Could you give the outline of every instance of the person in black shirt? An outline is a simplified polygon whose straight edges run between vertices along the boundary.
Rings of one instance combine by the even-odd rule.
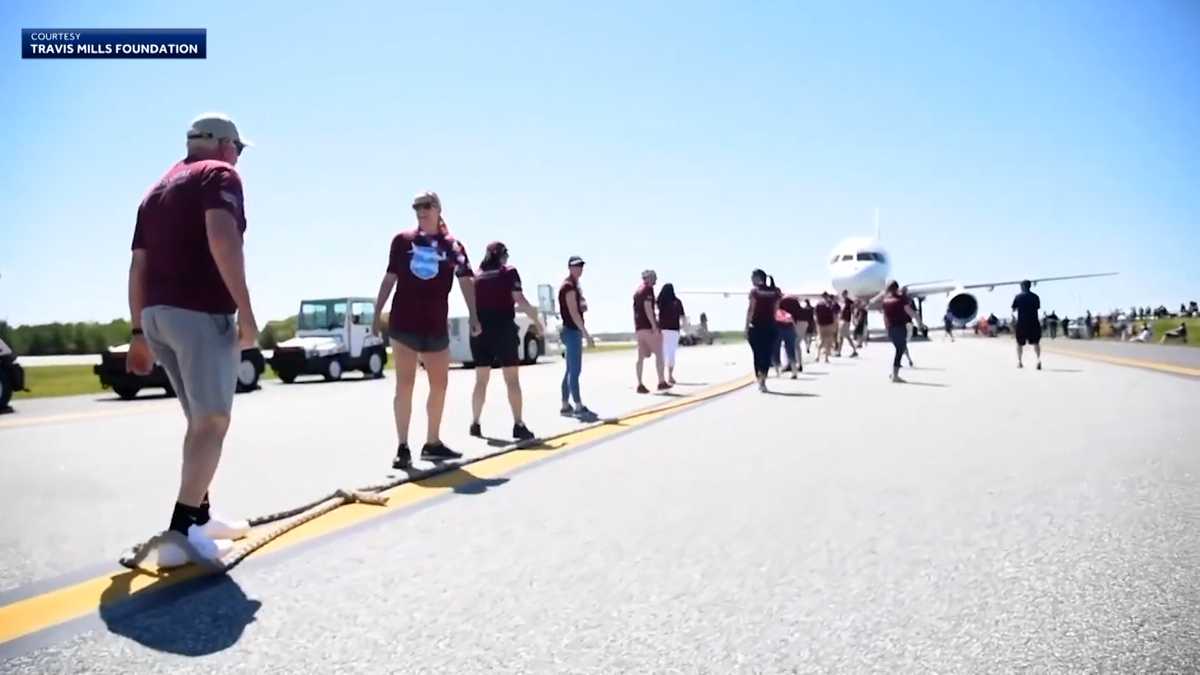
[[[1033,345],[1037,359],[1037,369],[1042,370],[1040,343],[1041,333],[1041,326],[1038,316],[1040,308],[1040,298],[1030,290],[1031,282],[1026,280],[1021,282],[1021,292],[1014,297],[1012,308],[1016,316],[1015,323],[1015,333],[1017,345],[1018,368],[1023,368],[1022,358],[1024,345],[1028,342]]]

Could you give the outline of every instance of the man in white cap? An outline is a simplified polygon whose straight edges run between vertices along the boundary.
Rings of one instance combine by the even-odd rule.
[[[188,421],[183,445],[182,480],[168,530],[157,549],[159,567],[185,564],[189,559],[202,564],[215,564],[249,528],[246,521],[230,521],[210,512],[208,492],[219,462],[230,419],[240,350],[254,345],[259,335],[246,282],[242,238],[246,227],[242,183],[235,167],[246,144],[233,121],[225,114],[207,113],[196,118],[187,132],[187,157],[173,165],[150,189],[138,208],[128,285],[133,334],[126,365],[128,371],[148,374],[156,359],[164,368]]]

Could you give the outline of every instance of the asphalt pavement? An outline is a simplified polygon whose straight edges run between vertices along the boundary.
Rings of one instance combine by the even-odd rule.
[[[1007,340],[914,343],[908,386],[888,383],[890,347],[872,343],[861,359],[809,365],[801,380],[772,380],[769,396],[747,388],[546,461],[288,554],[262,557],[224,577],[188,584],[151,602],[112,607],[45,637],[35,649],[0,653],[3,672],[958,672],[1198,672],[1200,661],[1200,434],[1194,417],[1200,380],[1049,354],[1043,371],[1017,369]],[[0,508],[6,515],[5,569],[23,554],[39,561],[6,579],[18,586],[58,568],[49,539],[60,538],[70,564],[103,556],[110,528],[132,535],[109,502],[138,501],[130,515],[168,500],[176,458],[149,455],[178,432],[164,414],[152,413],[0,430],[5,470]],[[309,386],[239,400],[241,418],[281,415],[290,432],[246,421],[232,442],[217,492],[247,510],[374,471],[389,454],[386,382]],[[744,346],[681,351],[682,361],[711,381],[742,375],[750,356]],[[631,408],[643,401],[627,387],[629,354],[610,354],[591,371],[596,391],[610,390],[610,409]],[[549,387],[553,366],[526,369],[531,388]],[[121,484],[109,468],[117,452],[133,454]],[[55,515],[33,523],[42,507]]]

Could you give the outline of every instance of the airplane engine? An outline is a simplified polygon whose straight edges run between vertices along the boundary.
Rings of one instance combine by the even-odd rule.
[[[979,303],[974,295],[962,288],[951,291],[947,307],[949,311],[958,323],[965,324],[976,318],[979,308]]]

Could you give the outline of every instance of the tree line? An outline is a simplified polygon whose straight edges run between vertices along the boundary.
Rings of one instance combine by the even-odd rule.
[[[4,321],[0,321],[0,338],[17,356],[68,355],[97,354],[110,347],[130,342],[131,326],[128,320],[116,319],[107,323],[91,322],[59,323],[13,326]],[[293,316],[283,320],[267,322],[260,335],[260,346],[264,349],[274,349],[277,343],[292,338],[296,332],[297,318]]]

